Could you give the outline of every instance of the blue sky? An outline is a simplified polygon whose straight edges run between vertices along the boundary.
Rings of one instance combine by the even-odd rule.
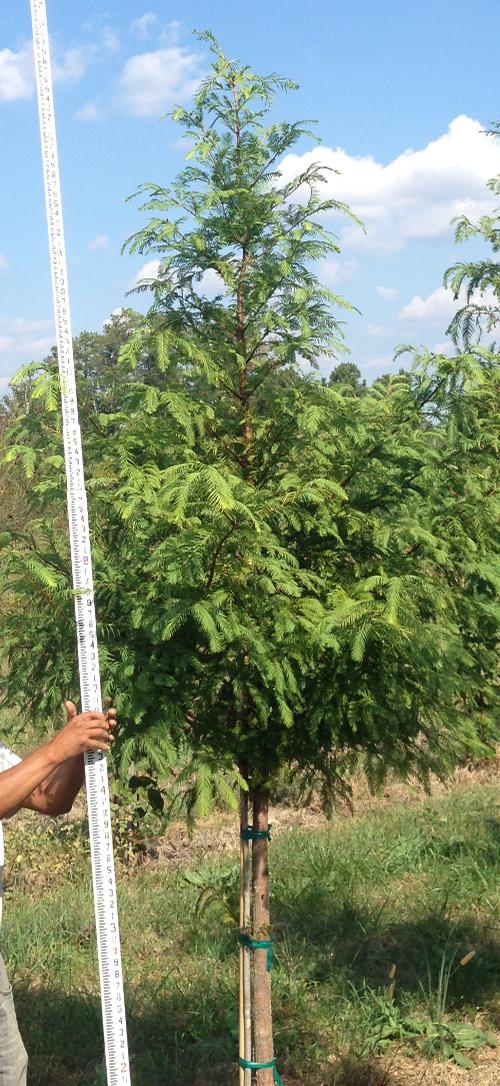
[[[339,223],[342,254],[319,269],[325,282],[362,310],[347,326],[347,346],[369,380],[392,367],[392,348],[401,341],[443,348],[445,330],[455,307],[442,286],[443,270],[456,260],[480,254],[478,242],[455,248],[450,218],[464,211],[475,218],[493,205],[484,182],[500,170],[500,146],[481,132],[500,113],[496,94],[500,8],[496,0],[367,0],[312,0],[282,4],[269,0],[166,3],[68,4],[67,0],[48,0],[74,332],[99,328],[110,313],[125,304],[141,304],[125,296],[144,265],[141,260],[120,256],[121,243],[141,224],[138,208],[124,200],[144,179],[167,183],[182,166],[183,156],[174,124],[158,120],[176,102],[188,102],[207,65],[206,50],[190,35],[193,28],[211,27],[227,51],[261,71],[277,70],[300,82],[300,90],[279,100],[276,113],[287,118],[316,117],[322,144],[313,150],[306,142],[282,164],[285,174],[298,169],[309,154],[341,171],[331,182],[331,193],[351,204],[367,224],[367,237]],[[44,356],[53,341],[52,309],[36,105],[33,90],[29,1],[3,6],[0,34],[0,136],[2,143],[0,261],[0,389],[21,363]]]

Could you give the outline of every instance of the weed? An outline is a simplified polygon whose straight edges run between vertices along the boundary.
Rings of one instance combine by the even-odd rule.
[[[491,1032],[476,1027],[470,1023],[447,1021],[445,1017],[446,1013],[450,982],[455,973],[469,965],[475,959],[475,950],[468,951],[456,964],[457,953],[455,949],[450,956],[446,947],[441,959],[436,992],[430,991],[429,1002],[429,1021],[421,1021],[422,1039],[418,1045],[426,1056],[438,1056],[444,1059],[450,1059],[465,1069],[473,1069],[474,1064],[464,1053],[468,1051],[476,1050],[485,1045],[496,1046],[497,1042]]]

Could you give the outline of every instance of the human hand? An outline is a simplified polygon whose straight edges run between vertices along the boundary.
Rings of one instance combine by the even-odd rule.
[[[89,751],[99,750],[105,753],[109,751],[114,738],[113,730],[116,726],[116,710],[112,708],[108,709],[105,713],[94,711],[78,714],[75,705],[68,700],[65,704],[68,719],[66,725],[50,740],[49,745],[58,764]]]

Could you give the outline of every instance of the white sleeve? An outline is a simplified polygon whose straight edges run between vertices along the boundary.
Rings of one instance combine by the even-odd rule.
[[[13,752],[6,746],[0,742],[0,773],[19,764],[23,760]]]
[[[21,763],[22,759],[1,742],[0,743],[0,774],[4,771],[13,767]],[[2,877],[0,872],[0,905],[1,903],[1,896],[2,890],[1,885],[2,881]],[[19,808],[18,808],[10,813],[9,818],[16,813]],[[3,850],[3,840],[0,850],[0,857],[1,857]],[[0,909],[0,922],[1,920],[1,907]]]

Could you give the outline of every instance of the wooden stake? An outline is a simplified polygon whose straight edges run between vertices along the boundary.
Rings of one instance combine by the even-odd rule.
[[[255,1052],[255,1062],[270,1063],[274,1057],[273,1044],[271,992],[271,976],[267,968],[267,950],[259,949],[253,953],[253,1037]],[[269,882],[268,857],[268,841],[266,836],[253,840],[252,859],[252,912],[253,937],[258,940],[266,940],[270,938]],[[269,800],[266,792],[254,791],[253,796],[253,830],[265,835],[268,831],[268,810]],[[256,1071],[257,1086],[273,1086],[273,1068],[264,1068]]]
[[[252,1056],[251,1015],[251,980],[249,950],[240,944],[239,949],[240,980],[239,995],[239,1056],[250,1061]],[[249,929],[251,897],[251,880],[249,842],[240,837],[240,932],[247,934]],[[240,830],[246,830],[248,823],[248,792],[240,788]],[[239,1067],[239,1080],[240,1086],[251,1086],[251,1070]]]
[[[244,974],[243,978],[244,984],[245,1039],[245,1059],[251,1061],[253,1057],[252,1034],[252,1002],[251,979],[251,952],[249,948],[242,948],[244,952]],[[244,930],[246,934],[251,934],[252,874],[250,856],[250,842],[244,841],[244,854],[245,858],[244,867],[245,874],[244,883],[244,912],[243,916]],[[252,1070],[246,1070],[245,1086],[251,1086]],[[248,826],[248,795],[247,793],[246,816]]]

